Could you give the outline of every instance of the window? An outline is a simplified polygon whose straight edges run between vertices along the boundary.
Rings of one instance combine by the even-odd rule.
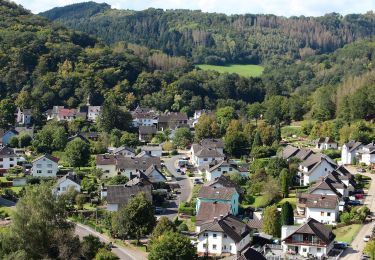
[[[47,166],[48,168],[52,168],[52,164],[47,164]]]
[[[204,158],[204,161],[208,161],[208,158]]]
[[[227,238],[227,236],[228,235],[224,234],[224,238]]]
[[[331,216],[331,213],[329,212],[328,211],[327,216]]]
[[[37,170],[37,173],[40,174],[43,172],[41,170]]]
[[[1,163],[3,160],[3,158],[0,158]]]
[[[221,170],[221,168],[218,168],[219,173]]]
[[[216,238],[217,236],[217,234],[215,232],[213,235],[213,238]]]
[[[14,161],[14,158],[9,158],[10,161]]]
[[[10,167],[13,167],[14,165],[15,164],[10,164]]]
[[[325,171],[327,171],[327,168],[325,168]]]
[[[324,212],[321,212],[321,216],[324,216]]]
[[[203,248],[207,248],[207,244],[205,242],[203,245]]]
[[[37,164],[36,167],[38,168],[42,168],[42,164]]]
[[[48,170],[47,172],[48,174],[52,174],[52,170]]]
[[[213,244],[212,247],[213,250],[216,250],[217,247],[216,244]]]
[[[317,252],[321,252],[321,248],[317,248]]]
[[[4,165],[0,164],[0,168],[3,168],[3,166]]]
[[[226,245],[225,246],[224,244],[223,249],[226,250]]]
[[[204,233],[203,236],[204,237],[208,237],[208,233]]]
[[[308,250],[305,248],[303,248],[303,252],[306,252]]]

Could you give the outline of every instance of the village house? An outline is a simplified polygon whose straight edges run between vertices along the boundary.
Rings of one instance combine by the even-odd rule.
[[[323,150],[332,149],[337,149],[338,147],[337,142],[335,142],[332,138],[328,137],[321,137],[313,141],[313,143],[317,149]]]
[[[0,130],[0,139],[1,145],[5,146],[8,145],[11,138],[17,136],[19,134],[16,130],[11,128],[12,129],[10,129],[6,131]]]
[[[152,125],[153,126],[139,126],[139,141],[145,143],[150,142],[153,136],[157,133],[157,129],[156,126]]]
[[[213,161],[223,161],[225,156],[221,153],[214,149],[204,147],[198,144],[193,144],[191,148],[191,158],[192,164],[196,166],[197,167],[199,167],[205,164],[208,164]]]
[[[209,182],[216,179],[224,174],[231,173],[236,173],[240,172],[237,169],[237,165],[233,163],[229,163],[228,161],[224,160],[218,161],[214,160],[207,164],[205,164],[200,167],[198,167],[198,171],[205,175],[205,179]]]
[[[69,173],[58,179],[57,183],[54,187],[54,191],[53,189],[54,194],[59,195],[60,195],[72,188],[76,191],[79,192],[81,191],[80,181],[77,176],[73,173]]]
[[[327,156],[320,154],[315,154],[311,155],[305,160],[299,164],[298,172],[298,176],[300,180],[300,185],[304,185],[305,186],[313,182],[317,181],[321,178],[326,176],[336,168],[337,166],[334,161],[333,161]]]
[[[14,128],[15,132],[19,133],[17,135],[17,136],[26,135],[30,136],[32,139],[34,136],[34,127],[19,126]]]
[[[304,148],[299,148],[289,145],[287,145],[283,150],[281,154],[281,156],[282,158],[287,160],[288,161],[292,158],[296,158],[302,161],[306,160],[308,157],[314,154],[312,150]]]
[[[341,163],[345,165],[348,164],[355,164],[357,161],[356,155],[359,150],[363,147],[363,144],[360,142],[356,142],[352,140],[342,146],[341,153]]]
[[[168,130],[166,129],[174,130],[178,128],[186,127],[189,128],[188,123],[188,117],[186,113],[178,112],[168,112],[170,113],[166,113],[159,115],[158,120],[158,129],[161,131]]]
[[[196,228],[196,232],[199,232],[201,226],[207,222],[211,222],[214,218],[218,218],[221,216],[225,216],[231,213],[232,212],[231,207],[231,205],[226,203],[219,203],[215,201],[213,202],[202,202],[196,215],[196,220],[195,224]]]
[[[46,111],[45,114],[47,118],[47,120],[51,120],[55,119],[58,121],[72,121],[76,119],[81,118],[84,120],[88,119],[87,118],[87,111],[81,111],[81,109],[72,109],[64,108],[64,106],[53,106],[53,108]]]
[[[212,112],[213,111],[204,109],[202,110],[195,110],[193,118],[192,117],[189,121],[189,126],[193,128],[194,128],[196,124],[197,124],[200,117],[205,114],[206,115],[208,115],[212,113]]]
[[[297,226],[282,226],[282,245],[284,253],[289,254],[295,254],[300,255],[306,257],[320,257],[327,256],[333,247],[334,241],[335,236],[330,229],[323,224],[312,218],[309,218],[306,223],[299,227]]]
[[[244,192],[241,187],[232,181],[227,177],[223,175],[220,176],[214,179],[209,182],[205,183],[204,186],[218,188],[224,187],[231,188],[235,188],[237,192],[240,196],[243,195],[243,191]]]
[[[144,175],[147,176],[148,180],[152,183],[154,184],[158,183],[162,183],[167,181],[166,177],[164,175],[156,165],[152,164],[151,166],[147,168],[144,172]]]
[[[349,196],[349,192],[348,187],[340,178],[338,173],[335,171],[333,171],[326,176],[322,178],[314,184],[309,188],[309,193],[315,194],[328,195],[335,195],[340,197],[345,198]]]
[[[368,166],[372,166],[373,169],[375,169],[375,143],[373,142],[370,143],[362,147],[362,149],[358,150],[359,162],[362,163],[366,164]]]
[[[201,256],[205,255],[212,256],[226,256],[235,255],[242,250],[248,246],[251,242],[251,231],[249,227],[239,219],[230,214],[225,216],[220,216],[219,218],[215,218],[201,226],[199,232],[197,235],[198,244],[197,242],[197,253]]]
[[[0,173],[4,173],[5,172],[9,169],[15,166],[23,164],[25,162],[25,158],[22,156],[17,155],[14,151],[14,149],[7,147],[1,147],[0,150]]]
[[[119,147],[114,149],[111,153],[115,155],[121,155],[127,157],[134,157],[135,155],[135,150],[133,148],[126,146],[121,146]]]
[[[294,217],[295,223],[298,224],[306,223],[309,218],[312,218],[316,220],[321,223],[331,225],[336,225],[339,218],[339,198],[335,195],[323,195],[319,194],[299,193],[298,196],[298,200]]]
[[[32,110],[30,109],[25,109],[21,110],[21,108],[17,108],[16,121],[17,125],[22,126],[30,126],[32,122]]]
[[[130,199],[136,196],[140,193],[144,193],[145,197],[148,201],[152,202],[152,185],[147,185],[143,182],[137,182],[139,183],[128,185],[130,184],[120,185],[111,185],[106,187],[107,210],[112,212],[117,211],[127,205]]]
[[[87,120],[92,122],[96,122],[100,115],[102,107],[100,106],[93,106],[89,105],[87,108]]]
[[[141,146],[141,151],[146,153],[147,155],[157,157],[161,157],[162,155],[162,146],[158,145],[143,145],[145,146]]]
[[[32,167],[31,172],[34,177],[49,177],[53,178],[56,177],[58,170],[58,163],[59,159],[48,154],[46,154],[37,158],[32,161]]]
[[[155,111],[150,108],[145,107],[143,108],[142,108],[138,106],[135,110],[131,112],[132,118],[132,124],[134,127],[147,126],[157,126],[158,122],[158,117]]]
[[[230,205],[232,215],[238,215],[239,205],[239,194],[236,189],[237,188],[229,187],[218,187],[202,186],[197,196],[196,203],[196,212],[199,212],[200,206],[202,202],[211,202],[224,203]]]

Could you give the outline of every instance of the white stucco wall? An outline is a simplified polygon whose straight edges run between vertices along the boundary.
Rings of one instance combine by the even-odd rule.
[[[58,164],[55,162],[45,157],[43,157],[33,162],[32,170],[31,171],[33,176],[40,177],[56,177],[56,175],[58,171]]]

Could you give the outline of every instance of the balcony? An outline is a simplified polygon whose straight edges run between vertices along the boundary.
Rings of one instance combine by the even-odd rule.
[[[305,240],[294,240],[291,238],[284,240],[285,244],[292,245],[296,245],[313,246],[326,246],[326,245],[323,241]]]

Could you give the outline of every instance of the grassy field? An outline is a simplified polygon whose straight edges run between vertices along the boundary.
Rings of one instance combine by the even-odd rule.
[[[354,238],[359,231],[361,227],[361,225],[359,224],[353,224],[351,225],[345,226],[340,228],[334,229],[333,232],[336,236],[335,240],[338,241],[349,243],[351,243]]]
[[[224,72],[231,73],[236,73],[242,76],[247,77],[256,77],[260,76],[263,72],[264,68],[262,66],[256,65],[250,65],[232,64],[223,66],[209,65],[205,64],[196,65],[201,69],[204,70],[212,70],[217,71],[220,73],[226,73]]]
[[[294,209],[296,206],[297,201],[296,194],[289,194],[289,197],[288,198],[284,198],[277,203],[278,204],[276,205],[281,207],[282,205],[283,204],[288,201],[293,207]]]

